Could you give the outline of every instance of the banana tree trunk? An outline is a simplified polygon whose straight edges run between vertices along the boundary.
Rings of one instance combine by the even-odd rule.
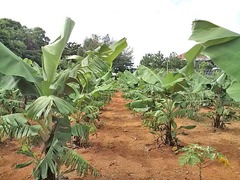
[[[52,112],[50,112],[47,117],[45,121],[47,121],[48,124],[46,125],[49,127],[47,127],[50,133],[51,133],[48,138],[49,139],[45,142],[45,146],[48,146],[48,143],[52,141],[51,140],[53,136],[54,132],[53,133],[52,128],[53,130],[52,125],[53,127],[52,122]],[[47,174],[47,178],[44,180],[56,180],[56,178],[55,173],[52,172],[50,168],[51,167],[48,167]],[[45,155],[47,155],[48,152],[50,147],[47,147],[45,151]]]
[[[169,122],[166,127],[165,142],[166,145],[173,146],[174,145],[173,140],[171,128],[171,123]]]
[[[48,167],[47,174],[47,178],[43,180],[56,180],[56,178],[55,173],[52,172],[50,168],[51,167]],[[45,152],[45,156],[47,154],[50,147],[49,147],[47,148],[46,148]]]
[[[53,174],[50,168],[49,168],[47,172],[47,178],[44,180],[56,180],[56,177],[54,173]]]
[[[216,128],[221,128],[221,123],[220,118],[221,116],[217,113],[216,112],[216,117],[214,118],[214,122],[213,126]]]
[[[222,100],[220,95],[223,94],[223,89],[219,89],[216,93],[217,93],[216,104],[216,112],[215,110],[216,115],[214,119],[214,120],[213,124],[214,128],[223,128],[224,123],[221,120],[222,115],[223,117],[223,112],[222,108],[220,112],[219,109],[220,108],[224,107],[223,100]]]

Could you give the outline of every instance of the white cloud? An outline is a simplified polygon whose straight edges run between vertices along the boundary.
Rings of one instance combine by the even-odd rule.
[[[215,0],[137,0],[123,0],[119,1],[115,0],[65,0],[54,1],[40,0],[30,1],[32,0],[9,0],[1,2],[0,18],[11,18],[30,28],[38,26],[46,30],[48,36],[53,40],[57,37],[65,17],[71,17],[76,23],[75,27],[70,40],[82,43],[84,38],[93,34],[103,35],[108,34],[112,37],[117,40],[125,36],[128,40],[128,44],[134,49],[135,62],[138,64],[142,56],[147,53],[155,53],[161,50],[167,57],[172,50],[180,54],[186,51],[195,43],[187,40],[191,33],[191,24],[194,19],[204,19],[240,33],[240,11],[238,7],[238,1],[234,0],[223,1]]]

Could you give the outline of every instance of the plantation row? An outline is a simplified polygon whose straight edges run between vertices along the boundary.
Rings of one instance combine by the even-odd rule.
[[[66,19],[64,27],[60,36],[54,43],[42,47],[42,67],[28,59],[22,59],[14,54],[1,43],[0,44],[1,64],[0,68],[1,76],[2,115],[0,123],[1,141],[9,137],[23,140],[23,144],[19,152],[34,159],[23,164],[18,164],[16,168],[21,168],[34,163],[33,176],[37,179],[55,179],[60,177],[65,173],[70,172],[76,169],[79,175],[84,175],[89,172],[97,176],[97,171],[68,145],[73,136],[73,146],[86,146],[89,133],[93,133],[96,129],[94,121],[98,116],[99,108],[109,101],[113,88],[111,67],[113,61],[127,46],[126,39],[123,39],[109,46],[103,45],[93,51],[89,52],[87,57],[72,56],[68,59],[73,59],[77,62],[73,68],[69,68],[63,71],[58,69],[61,55],[65,47],[74,26],[74,22],[70,18]],[[31,144],[39,142],[40,139],[43,145],[41,157],[31,150]],[[62,170],[63,165],[67,168]]]
[[[114,91],[119,90],[124,91],[124,97],[132,101],[125,105],[133,111],[141,113],[144,125],[150,128],[154,133],[158,134],[161,141],[165,144],[174,147],[178,150],[182,147],[177,135],[178,129],[194,129],[196,125],[178,126],[174,118],[181,117],[188,117],[194,119],[199,117],[199,109],[203,107],[209,107],[214,110],[207,115],[213,119],[213,128],[224,128],[231,118],[237,118],[238,103],[240,95],[240,73],[238,69],[240,63],[237,51],[239,35],[223,28],[206,21],[194,21],[191,39],[200,42],[185,54],[187,64],[183,69],[172,71],[167,71],[163,69],[150,69],[142,64],[133,74],[128,71],[117,74],[117,79],[112,77],[112,64],[115,58],[128,46],[125,38],[109,46],[103,45],[92,51],[88,51],[88,56],[84,58],[74,55],[67,58],[76,61],[73,67],[63,70],[58,69],[60,59],[75,23],[71,19],[67,18],[60,37],[53,43],[42,47],[42,67],[28,59],[20,59],[0,42],[0,59],[1,87],[0,91],[1,103],[0,135],[1,141],[8,139],[21,139],[22,145],[18,152],[33,159],[23,164],[17,164],[16,168],[22,168],[34,163],[33,176],[37,179],[57,179],[70,172],[76,170],[81,177],[89,173],[97,176],[99,172],[80,156],[72,147],[87,147],[89,143],[89,134],[97,132],[96,120],[99,116],[99,109],[109,101]],[[202,164],[207,157],[213,160],[220,159],[227,164],[227,158],[210,147],[202,147],[195,144],[181,149],[186,152],[180,159],[180,165],[188,164],[193,165],[198,164],[201,173]],[[207,79],[202,75],[195,72],[193,68],[195,58],[202,53],[208,55],[216,65],[222,69],[222,74],[211,79]],[[40,156],[33,152],[32,145],[38,145],[43,144],[42,152]]]

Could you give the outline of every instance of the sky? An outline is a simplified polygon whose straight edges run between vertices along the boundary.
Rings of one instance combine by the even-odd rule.
[[[59,36],[61,29],[66,17],[71,18],[76,23],[69,41],[82,44],[86,37],[91,37],[91,34],[96,34],[102,36],[108,34],[115,40],[119,40],[126,36],[129,47],[133,48],[134,62],[136,67],[144,55],[148,53],[156,53],[160,50],[167,57],[172,51],[181,54],[189,50],[195,43],[188,40],[191,34],[191,30],[192,22],[197,19],[206,20],[236,32],[240,32],[240,15],[239,0],[9,0],[1,2],[0,18],[9,18],[19,22],[29,28],[40,27],[46,31],[46,35],[53,41]]]

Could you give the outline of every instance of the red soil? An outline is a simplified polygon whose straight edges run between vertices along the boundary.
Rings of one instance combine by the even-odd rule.
[[[198,179],[198,168],[187,166],[180,167],[178,164],[178,158],[181,154],[175,154],[171,147],[162,145],[158,146],[156,142],[156,136],[150,133],[148,128],[142,126],[140,115],[135,114],[124,106],[127,101],[122,98],[120,93],[116,93],[111,102],[105,106],[101,113],[101,128],[97,130],[97,135],[91,137],[92,147],[84,149],[78,149],[77,151],[97,169],[101,175],[97,178],[89,175],[83,179],[89,180],[93,179],[110,180],[127,180],[132,179],[141,180],[191,180]],[[197,143],[201,145],[212,146],[220,152],[226,155],[231,165],[227,167],[217,162],[209,162],[206,167],[202,170],[202,180],[236,180],[240,179],[240,143],[239,139],[240,135],[240,122],[232,122],[231,125],[227,125],[226,129],[214,131],[211,126],[211,121],[207,120],[203,122],[197,122],[185,118],[176,120],[179,125],[198,125],[195,129],[187,131],[188,135],[179,134],[179,138],[183,144],[190,144]],[[14,141],[0,144],[0,180],[19,180],[32,179],[31,174],[32,166],[18,170],[14,168],[17,162],[25,162],[27,158],[22,155],[16,154],[16,150],[18,150],[18,144]],[[81,179],[73,172],[66,175],[72,180]]]

